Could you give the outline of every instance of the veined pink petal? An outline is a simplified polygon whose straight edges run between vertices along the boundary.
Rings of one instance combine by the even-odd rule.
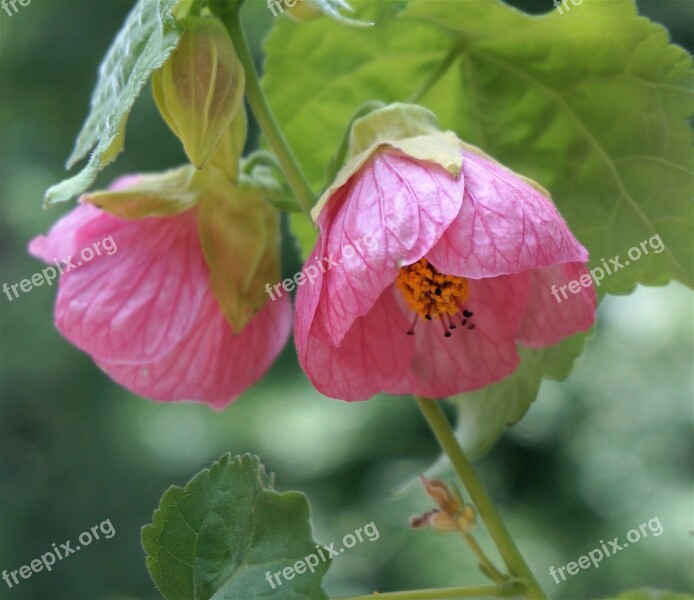
[[[139,220],[125,220],[98,210],[97,217],[84,223],[72,234],[79,251],[73,258],[74,267],[61,276],[55,312],[56,326],[67,339],[96,359],[104,361],[148,362],[166,355],[187,335],[198,314],[205,291],[209,286],[207,270],[199,243],[194,209],[172,217],[151,217]],[[110,235],[117,250],[110,255],[103,252],[88,262],[78,255],[83,249],[94,248]],[[51,231],[50,240],[58,231]]]
[[[357,318],[339,346],[335,346],[310,332],[306,335],[304,326],[296,328],[297,344],[301,364],[318,391],[330,397],[350,401],[365,400],[384,389],[394,385],[405,377],[413,356],[414,343],[406,334],[409,323],[402,308],[395,299],[396,288],[392,285],[382,293],[367,315]]]
[[[444,338],[439,320],[419,322],[415,330],[416,350],[407,380],[384,390],[391,393],[411,393],[433,398],[444,397],[479,388],[508,376],[516,369],[519,360],[514,337],[526,310],[529,296],[529,277],[527,273],[485,279],[470,280],[470,296],[464,306],[474,314],[467,324],[475,323],[475,328],[471,330],[457,322],[457,327],[449,338]]]
[[[315,313],[320,299],[323,280],[323,274],[319,268],[315,273],[313,281],[306,281],[303,285],[298,287],[296,294],[296,308],[294,318],[294,335],[298,358],[301,364],[305,361],[308,348],[308,341],[312,326],[316,322],[317,331],[322,327],[319,322],[314,320]],[[316,260],[322,256],[322,236],[319,235],[317,242],[305,263],[304,272],[307,266],[316,264]],[[318,334],[314,331],[313,335],[323,339],[330,339],[322,329]]]
[[[400,266],[416,262],[440,239],[459,211],[462,200],[462,174],[458,181],[441,167],[432,163],[423,163],[394,152],[381,151],[375,154],[330,200],[319,216],[322,238],[321,257],[339,263],[330,267],[327,260],[316,316],[325,327],[325,333],[334,345],[338,345],[358,317],[366,315],[384,290],[393,282]],[[347,248],[355,249],[354,257],[348,257],[345,253]]]
[[[587,330],[594,324],[597,301],[594,286],[587,268],[581,263],[566,263],[529,271],[531,294],[526,313],[517,334],[517,340],[526,347],[539,348],[556,344],[565,337],[578,332]],[[578,293],[574,294],[565,287],[566,300],[559,288],[574,281],[578,283],[571,285],[575,289],[579,287]],[[579,280],[583,276],[586,283],[590,280],[588,287],[580,285]]]
[[[46,236],[40,235],[31,240],[28,250],[31,255],[50,264],[79,253],[83,249],[78,245],[77,237],[82,227],[93,221],[98,220],[103,213],[93,205],[87,204],[79,204],[74,209],[67,213],[56,222]]]
[[[471,152],[464,151],[463,173],[465,193],[461,209],[454,221],[428,255],[430,261],[440,272],[473,278],[490,277],[568,262],[588,262],[588,253],[573,236],[552,202],[524,180],[499,164]]]
[[[267,303],[253,318],[238,336],[234,334],[209,288],[190,334],[167,355],[147,364],[121,364],[103,361],[98,361],[99,366],[116,381],[135,393],[157,400],[167,401],[180,400],[195,400],[207,402],[216,408],[223,408],[259,379],[277,357],[288,339],[291,327],[291,304],[287,296]]]

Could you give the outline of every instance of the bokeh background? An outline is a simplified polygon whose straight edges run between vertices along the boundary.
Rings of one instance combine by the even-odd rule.
[[[265,379],[224,412],[193,404],[158,404],[133,396],[107,379],[88,358],[60,337],[51,322],[55,289],[42,286],[12,301],[0,296],[0,394],[0,569],[13,570],[108,518],[117,532],[113,538],[99,541],[10,589],[0,580],[0,598],[46,600],[158,599],[147,573],[139,534],[168,485],[183,483],[226,451],[257,453],[276,475],[279,490],[301,489],[310,497],[317,540],[327,544],[373,520],[380,533],[379,540],[360,544],[334,561],[324,584],[331,596],[432,586],[473,584],[484,580],[463,540],[407,529],[407,518],[430,507],[419,487],[405,485],[437,458],[437,448],[411,398],[382,397],[351,405],[327,399],[314,392],[298,367],[291,344]],[[692,404],[692,295],[683,286],[673,284],[662,288],[640,288],[629,297],[608,297],[600,308],[598,325],[571,377],[563,383],[545,382],[528,415],[476,464],[507,523],[543,585],[553,598],[578,599],[605,597],[626,588],[653,586],[693,593]],[[11,17],[0,10],[0,220],[1,282],[16,283],[41,268],[26,252],[27,243],[70,207],[41,210],[43,190],[64,176],[62,166],[85,115],[99,61],[132,5],[131,0],[33,0]],[[178,143],[158,117],[148,90],[136,105],[128,124],[127,151],[99,179],[102,186],[122,172],[160,170],[185,161]],[[549,575],[549,566],[559,566],[657,516],[663,527],[662,535],[649,537],[558,586]],[[687,0],[639,0],[640,11],[668,28],[674,41],[693,50],[694,3]],[[274,21],[263,0],[249,0],[246,15],[256,59],[262,61],[261,40]],[[284,271],[291,275],[301,266],[292,242],[286,240]],[[551,10],[551,0],[513,2],[530,13]],[[257,128],[252,128],[247,148],[257,145]]]

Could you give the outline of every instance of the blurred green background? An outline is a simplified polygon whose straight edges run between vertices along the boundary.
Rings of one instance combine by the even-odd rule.
[[[438,450],[411,398],[380,397],[353,405],[327,399],[314,392],[297,366],[291,343],[265,379],[222,413],[192,404],[157,404],[134,396],[109,381],[87,357],[60,337],[51,322],[55,290],[44,286],[11,301],[1,297],[0,530],[0,570],[14,570],[108,518],[117,532],[113,538],[97,542],[11,589],[0,580],[0,598],[46,600],[157,599],[145,567],[139,534],[168,485],[183,483],[226,451],[257,453],[276,475],[279,490],[302,489],[310,497],[317,540],[328,544],[373,520],[381,535],[377,541],[360,544],[334,561],[324,585],[331,596],[432,586],[473,584],[484,580],[462,540],[407,528],[407,518],[430,507],[416,485],[399,494],[395,492],[435,460]],[[639,289],[630,297],[607,297],[586,352],[567,382],[545,382],[529,413],[476,466],[546,592],[555,598],[582,599],[608,596],[628,587],[653,586],[693,592],[692,401],[692,295],[680,285]],[[62,166],[84,117],[99,61],[133,3],[129,0],[33,0],[11,17],[0,10],[0,201],[2,282],[15,283],[41,268],[26,252],[27,243],[70,207],[42,211],[43,190],[63,177]],[[185,161],[178,143],[157,115],[148,91],[137,104],[128,122],[126,153],[99,178],[101,185],[123,172],[160,170]],[[549,576],[549,566],[559,567],[656,516],[663,525],[663,534],[645,539],[559,585]],[[674,40],[692,50],[694,3],[687,0],[638,1],[641,12],[668,27]],[[262,61],[261,41],[273,20],[263,0],[250,0],[246,15],[257,61]],[[287,241],[284,268],[289,275],[301,266],[291,243]],[[513,4],[532,12],[551,10],[551,1],[518,1]],[[257,145],[257,129],[251,129],[249,148]]]

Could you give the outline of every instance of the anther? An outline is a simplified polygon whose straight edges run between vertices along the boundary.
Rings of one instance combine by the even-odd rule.
[[[440,322],[444,333],[444,337],[451,337],[451,334],[447,329],[443,319],[441,319]]]

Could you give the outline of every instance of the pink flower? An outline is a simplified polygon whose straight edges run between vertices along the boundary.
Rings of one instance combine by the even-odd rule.
[[[340,257],[346,245],[356,248],[356,256],[318,274],[314,284],[299,288],[296,304],[295,337],[300,362],[317,389],[328,396],[350,401],[366,399],[379,392],[443,397],[482,387],[510,375],[518,366],[517,344],[532,348],[551,346],[572,333],[587,330],[594,323],[596,299],[592,282],[559,303],[551,291],[586,274],[587,251],[574,237],[551,201],[540,189],[489,158],[464,147],[462,169],[457,178],[436,163],[417,159],[383,144],[329,196],[318,216],[319,238],[307,265],[324,257]],[[375,242],[368,251],[356,243],[367,235]]]
[[[263,375],[286,343],[291,325],[291,306],[286,298],[266,304],[238,334],[234,333],[211,289],[210,277],[200,242],[197,205],[171,216],[151,216],[134,220],[117,217],[83,201],[54,225],[48,236],[38,236],[29,244],[30,253],[50,264],[71,256],[74,266],[60,276],[55,312],[55,322],[60,332],[71,342],[92,356],[98,366],[116,381],[135,393],[157,400],[193,400],[206,402],[217,408],[225,406]],[[88,261],[79,261],[84,248],[94,249],[109,236],[118,251],[104,252]],[[128,188],[138,178],[126,177],[118,181],[115,189]]]

